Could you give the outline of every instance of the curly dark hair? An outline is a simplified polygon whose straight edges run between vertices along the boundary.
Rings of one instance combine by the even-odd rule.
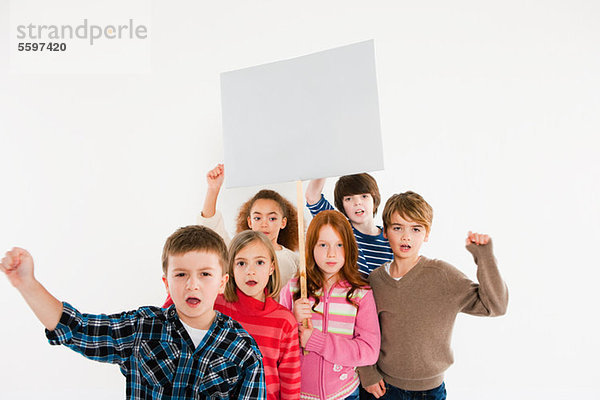
[[[237,219],[236,226],[236,233],[250,229],[247,221],[251,211],[252,207],[257,200],[262,199],[272,200],[278,203],[282,210],[283,217],[287,218],[287,223],[285,227],[279,231],[277,243],[293,251],[298,251],[298,217],[296,209],[294,205],[274,190],[263,189],[258,192],[250,199],[241,206]]]

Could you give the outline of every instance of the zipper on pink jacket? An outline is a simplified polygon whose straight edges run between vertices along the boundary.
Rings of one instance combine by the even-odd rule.
[[[337,282],[329,289],[328,293],[323,290],[324,295],[322,299],[323,303],[323,315],[322,332],[327,334],[328,312],[328,304],[329,296],[334,287],[336,286]],[[326,399],[324,388],[324,375],[323,371],[324,367],[324,360],[321,356],[320,365],[320,375],[321,381],[319,391],[320,389],[320,399]]]

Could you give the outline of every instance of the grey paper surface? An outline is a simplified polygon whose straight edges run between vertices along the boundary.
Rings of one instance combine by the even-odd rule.
[[[227,168],[226,187],[257,185],[342,175],[383,169],[383,161],[373,39],[292,59],[221,73],[222,108],[225,160]]]

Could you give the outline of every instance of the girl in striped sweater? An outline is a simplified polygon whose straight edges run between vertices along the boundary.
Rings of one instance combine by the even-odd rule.
[[[262,354],[264,367],[268,400],[283,399],[299,399],[300,389],[300,369],[298,329],[296,320],[290,311],[275,301],[280,291],[280,273],[275,251],[268,237],[261,232],[246,230],[236,235],[230,243],[228,269],[229,278],[223,295],[219,295],[214,305],[214,309],[235,319],[246,329],[255,340]]]
[[[358,248],[349,222],[341,213],[332,210],[322,212],[315,216],[308,227],[306,245],[307,300],[300,298],[298,278],[294,278],[283,288],[280,297],[281,304],[292,310],[298,322],[308,320],[307,327],[299,325],[300,344],[304,349],[301,359],[301,399],[330,400],[359,398],[359,378],[354,368],[372,364],[378,358],[380,346],[380,332],[374,299],[371,291],[361,277],[357,269]]]

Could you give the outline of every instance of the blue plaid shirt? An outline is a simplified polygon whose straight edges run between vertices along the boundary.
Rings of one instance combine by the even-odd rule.
[[[155,307],[143,307],[137,310],[111,315],[96,315],[82,314],[67,303],[63,303],[63,313],[55,331],[45,331],[51,345],[62,344],[92,360],[118,364],[127,382],[127,399],[266,399],[266,393],[262,357],[255,342],[239,323],[218,312],[208,332],[196,349],[178,317],[174,306],[167,309]]]

